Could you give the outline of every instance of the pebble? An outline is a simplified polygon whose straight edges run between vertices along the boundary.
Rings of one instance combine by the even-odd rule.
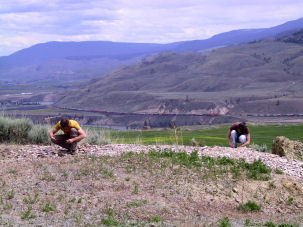
[[[233,149],[235,148],[212,146],[214,147],[198,147],[178,145],[151,145],[129,144],[117,144],[99,145],[80,144],[78,148],[77,154],[88,155],[95,155],[99,156],[104,155],[115,156],[123,153],[130,152],[138,153],[153,150],[159,151],[170,150],[177,152],[185,152],[189,154],[194,151],[198,151],[199,156],[209,156],[214,158],[219,157],[224,157],[238,159],[244,159],[248,162],[251,163],[256,160],[260,160],[269,167],[274,170],[278,169],[283,171],[284,174],[303,179],[303,162],[278,156],[273,154],[255,151],[250,148],[241,148]],[[63,149],[56,145],[45,146],[41,145],[24,145],[14,151],[5,151],[6,154],[11,157],[16,157],[17,159],[36,158],[44,158],[51,156],[58,158],[67,155]]]

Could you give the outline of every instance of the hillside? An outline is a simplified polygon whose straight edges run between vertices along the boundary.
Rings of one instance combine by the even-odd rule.
[[[195,40],[165,44],[143,43],[125,43],[102,41],[70,42],[51,42],[39,44],[30,47],[16,52],[8,56],[0,57],[0,82],[11,83],[45,83],[57,85],[58,82],[73,83],[103,76],[114,69],[126,65],[140,61],[143,58],[156,53],[160,53],[164,51],[172,51],[180,53],[191,51],[200,51],[238,44],[271,37],[276,37],[282,34],[288,34],[292,32],[303,28],[303,18],[270,28],[258,29],[245,29],[232,31],[216,35],[208,39],[202,40]]]
[[[212,113],[239,115],[256,114],[282,114],[303,113],[302,89],[303,67],[302,62],[303,58],[302,31],[289,36],[272,39],[267,39],[204,52],[193,52],[181,53],[167,52],[147,57],[139,63],[126,66],[118,69],[109,74],[104,78],[95,79],[78,89],[71,95],[67,95],[56,104],[61,106],[91,109],[111,110],[124,112],[167,113]]]
[[[222,147],[147,146],[139,145],[113,144],[101,146],[82,144],[76,156],[66,155],[56,146],[0,144],[2,164],[0,168],[1,178],[0,205],[1,209],[0,224],[4,226],[144,226],[196,226],[200,225],[213,226],[298,226],[303,223],[302,215],[303,205],[302,162],[252,150],[247,148],[237,149]]]

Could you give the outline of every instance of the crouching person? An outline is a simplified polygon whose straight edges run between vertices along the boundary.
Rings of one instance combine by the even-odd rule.
[[[231,126],[229,130],[226,138],[228,142],[230,147],[235,148],[237,147],[237,143],[241,143],[241,146],[239,147],[244,147],[248,145],[250,142],[250,133],[248,128],[245,123],[246,122],[236,122]]]
[[[50,131],[49,135],[52,142],[68,150],[66,151],[72,155],[74,155],[75,154],[77,146],[77,142],[78,142],[86,137],[86,133],[82,130],[77,121],[73,120],[66,119],[62,119],[56,124],[55,128]],[[61,130],[65,133],[61,135],[55,135],[59,130]]]

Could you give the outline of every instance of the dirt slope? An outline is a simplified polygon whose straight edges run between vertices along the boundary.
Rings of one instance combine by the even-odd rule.
[[[0,177],[0,224],[18,226],[102,226],[110,225],[115,226],[144,225],[153,223],[157,226],[201,226],[205,225],[220,226],[225,218],[234,226],[242,226],[246,223],[260,225],[270,221],[277,224],[286,223],[296,224],[303,223],[303,163],[295,160],[290,160],[269,154],[257,152],[247,148],[235,149],[220,147],[147,146],[139,145],[114,145],[97,146],[82,144],[75,156],[67,155],[56,146],[18,145],[9,145],[1,144],[0,149],[1,158]],[[135,154],[152,150],[159,151],[169,150],[191,153],[196,149],[199,155],[215,157],[223,156],[235,159],[245,158],[250,163],[259,159],[272,169],[269,180],[256,180],[247,178],[244,172],[237,172],[241,175],[235,178],[226,166],[207,168],[203,166],[199,169],[172,162],[165,158],[158,159],[150,155]],[[249,201],[261,205],[260,211],[246,212],[237,208]],[[284,174],[277,174],[276,169],[281,170]]]

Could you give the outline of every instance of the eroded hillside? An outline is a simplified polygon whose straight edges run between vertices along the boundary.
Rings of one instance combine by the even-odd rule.
[[[203,52],[177,54],[177,53],[168,52],[146,58],[140,63],[120,68],[103,78],[94,80],[83,87],[77,88],[77,92],[66,96],[57,104],[62,106],[112,110],[126,112],[173,113],[212,113],[238,115],[245,114],[284,114],[303,113],[302,105],[303,69],[303,44],[297,40],[302,40],[302,31],[290,36],[281,38],[256,41],[250,43]]]

